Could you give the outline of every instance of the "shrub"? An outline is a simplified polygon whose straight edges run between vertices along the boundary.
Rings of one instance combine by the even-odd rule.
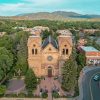
[[[58,92],[54,91],[53,93],[52,91],[52,96],[55,98],[59,98],[60,96]]]
[[[42,93],[42,98],[47,98],[48,96],[49,95],[45,92]]]

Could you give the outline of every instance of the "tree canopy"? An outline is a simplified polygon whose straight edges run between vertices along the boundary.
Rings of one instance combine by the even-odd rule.
[[[31,70],[33,69],[28,69],[28,70],[25,76],[25,80],[26,88],[29,94],[33,94],[31,93],[36,89],[37,85],[37,79],[33,71]]]
[[[77,64],[75,60],[74,60],[72,56],[65,62],[65,63],[62,69],[62,74],[63,78],[62,83],[62,88],[67,91],[70,92],[70,91],[74,91],[76,84],[77,79],[76,81],[77,77],[76,79],[77,76]]]
[[[13,54],[10,52],[4,47],[0,47],[0,80],[1,84],[2,82],[7,76],[7,75],[11,69],[12,68],[13,60]]]

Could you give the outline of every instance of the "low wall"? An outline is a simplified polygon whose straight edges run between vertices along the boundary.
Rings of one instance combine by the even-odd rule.
[[[49,99],[37,98],[0,98],[0,100],[47,100]],[[52,100],[78,100],[74,98],[59,98],[55,99],[55,98]]]
[[[48,99],[36,98],[0,98],[0,100],[46,100]]]

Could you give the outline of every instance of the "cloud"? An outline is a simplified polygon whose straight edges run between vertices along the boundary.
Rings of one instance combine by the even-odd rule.
[[[26,4],[22,3],[2,3],[4,4],[0,4],[0,16],[12,16],[20,13],[24,13],[25,9],[27,9],[26,6]]]
[[[13,4],[9,4],[3,3],[5,4],[0,4],[0,10],[3,11],[13,11],[24,6],[24,3],[19,3]]]
[[[92,13],[100,13],[99,7],[100,8],[99,4],[99,0],[17,0],[17,3],[11,3],[10,0],[9,1],[9,3],[0,3],[0,15],[11,15],[9,16],[14,15],[16,15],[22,13],[28,13],[37,12],[41,12],[41,11],[43,12],[48,11],[50,12],[59,10],[62,11],[74,11],[80,13],[86,13],[84,14],[89,13],[87,14]]]
[[[63,2],[65,0],[22,0],[29,3],[31,3],[35,6],[46,6],[55,4],[55,6]]]
[[[22,13],[29,13],[33,12],[46,11],[51,11],[53,8],[53,6],[51,5],[56,4],[56,6],[60,4],[62,4],[60,3],[64,0],[22,0],[22,3],[1,3],[0,6],[0,15],[10,15],[10,16]]]

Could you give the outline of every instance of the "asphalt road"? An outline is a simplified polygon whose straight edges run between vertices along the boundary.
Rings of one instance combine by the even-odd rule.
[[[100,91],[99,82],[98,81],[94,81],[93,78],[96,74],[100,74],[100,67],[95,68],[97,69],[93,69],[89,71],[86,73],[85,74],[82,79],[82,83],[83,93],[83,100],[100,100]]]

